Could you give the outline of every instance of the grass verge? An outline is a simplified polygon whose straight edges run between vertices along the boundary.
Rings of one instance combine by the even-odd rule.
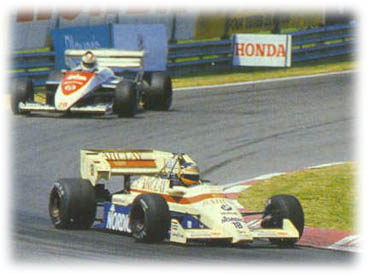
[[[252,210],[263,210],[265,202],[272,196],[278,194],[290,194],[298,198],[304,210],[305,216],[305,225],[318,228],[349,231],[353,232],[356,199],[355,186],[356,167],[354,163],[348,162],[349,163],[314,169],[302,170],[278,176],[262,181],[242,192],[239,196],[238,201],[245,207]]]
[[[350,57],[341,57],[339,58],[330,58],[317,61],[305,62],[294,64],[289,68],[252,68],[248,67],[240,68],[230,68],[222,71],[206,72],[195,72],[191,74],[179,77],[173,77],[173,88],[181,88],[198,86],[213,85],[240,82],[261,80],[306,75],[352,70],[356,68],[356,63]]]

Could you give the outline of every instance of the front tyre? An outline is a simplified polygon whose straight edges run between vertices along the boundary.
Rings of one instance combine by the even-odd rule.
[[[132,82],[123,80],[117,85],[114,98],[113,107],[113,112],[117,114],[119,118],[124,117],[134,117],[136,113],[137,109],[136,83]]]
[[[56,229],[89,229],[95,220],[96,212],[95,190],[88,180],[78,179],[70,178],[72,179],[61,179],[54,183],[50,192],[49,201],[49,216]]]
[[[297,229],[299,233],[299,239],[285,238],[271,238],[270,241],[274,244],[276,244],[282,247],[290,247],[294,245],[301,237],[303,233],[304,227],[304,214],[303,209],[297,198],[293,196],[289,195],[275,195],[269,199],[265,205],[265,209],[263,219],[261,226],[264,228],[281,228],[283,225],[283,219],[289,219]]]
[[[169,208],[167,203],[163,197],[157,194],[141,194],[135,198],[132,207],[130,214],[130,228],[132,232],[133,237],[137,240],[141,242],[159,242],[163,240],[167,235],[169,230],[170,224],[170,213]]]
[[[13,114],[17,115],[22,114],[26,114],[30,112],[22,112],[19,108],[19,104],[21,103],[25,103],[32,98],[33,94],[33,84],[31,80],[29,79],[17,79],[15,82],[14,91],[12,91],[11,98],[11,107]]]

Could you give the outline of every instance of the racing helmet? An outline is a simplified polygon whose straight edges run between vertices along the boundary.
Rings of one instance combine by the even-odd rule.
[[[185,163],[181,165],[178,172],[178,178],[186,185],[197,185],[200,179],[200,171],[197,165],[193,163]]]
[[[91,72],[95,70],[97,66],[97,63],[95,55],[90,51],[88,51],[82,56],[81,61],[81,66],[84,71],[89,71]]]

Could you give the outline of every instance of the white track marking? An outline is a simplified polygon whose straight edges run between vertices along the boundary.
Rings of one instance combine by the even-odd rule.
[[[335,72],[316,74],[297,76],[290,77],[278,78],[263,80],[253,81],[239,82],[222,84],[214,85],[209,85],[193,87],[181,88],[177,88],[173,89],[173,91],[194,90],[204,89],[217,88],[222,88],[238,86],[246,85],[250,85],[264,83],[279,82],[291,80],[298,80],[311,78],[327,76],[345,74],[351,73],[355,73],[357,71],[352,70],[348,70],[348,71]]]

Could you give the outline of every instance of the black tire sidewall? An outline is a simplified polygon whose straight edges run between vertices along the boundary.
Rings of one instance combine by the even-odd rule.
[[[16,79],[14,87],[14,91],[12,91],[11,98],[11,107],[13,114],[19,114],[23,113],[24,114],[28,112],[21,112],[18,107],[20,102],[24,103],[32,97],[33,93],[33,84],[31,80],[29,79]]]
[[[136,114],[137,108],[137,107],[136,84],[133,82],[125,80],[124,80],[117,84],[117,85],[114,98],[113,107],[113,112],[117,114],[120,117],[132,117]]]
[[[85,229],[90,228],[95,219],[96,213],[95,191],[91,184],[87,180],[70,178],[71,179],[60,179],[53,185],[50,193],[49,204],[49,213],[52,222],[57,229]],[[52,202],[56,195],[60,199],[59,217],[56,221],[53,217],[51,213]]]
[[[297,198],[293,196],[289,195],[276,195],[271,197],[266,204],[265,209],[264,217],[265,217],[274,213],[280,214],[279,215],[278,219],[283,219],[285,218],[290,220],[299,232],[299,238],[297,239],[271,239],[272,242],[282,245],[290,245],[294,244],[303,234],[304,228],[304,216],[303,209]]]
[[[132,236],[137,240],[143,242],[158,242],[163,240],[167,236],[170,225],[170,213],[168,205],[164,198],[160,195],[156,194],[142,194],[136,197],[132,205],[130,216],[130,227],[132,232]],[[139,208],[144,214],[143,228],[139,230],[135,225],[135,219],[134,217]]]

